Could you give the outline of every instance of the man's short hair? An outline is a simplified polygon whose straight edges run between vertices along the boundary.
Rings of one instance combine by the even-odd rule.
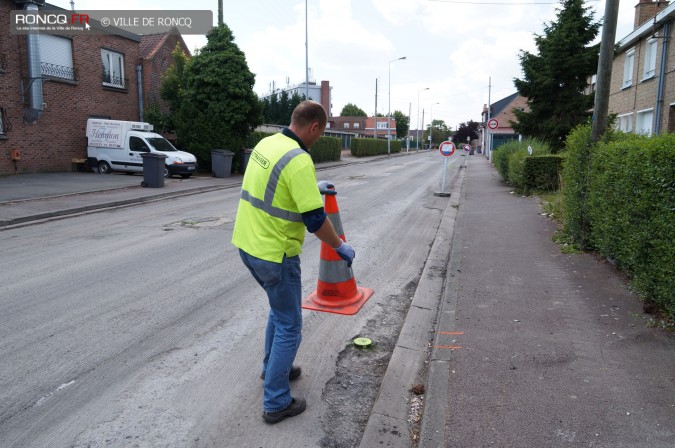
[[[299,127],[306,127],[311,125],[312,123],[317,122],[322,129],[325,128],[327,121],[327,116],[326,112],[321,104],[315,101],[307,100],[300,103],[293,111],[290,124]]]

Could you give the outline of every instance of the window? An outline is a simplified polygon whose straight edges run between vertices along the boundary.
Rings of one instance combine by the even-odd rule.
[[[150,152],[150,151],[146,143],[140,138],[135,136],[131,136],[129,140],[129,148],[131,151],[142,152]]]
[[[350,123],[345,122],[344,124],[343,122],[343,126],[345,129],[349,129],[350,127]]]
[[[597,81],[597,75],[592,75],[591,80],[589,87],[589,93],[595,92],[596,91]],[[523,109],[524,108],[521,108],[521,112]]]
[[[647,41],[644,64],[642,80],[646,80],[655,76],[656,63],[657,47],[657,39],[651,39]]]
[[[126,85],[124,74],[124,55],[110,50],[103,49],[101,50],[102,64],[102,81],[104,86],[119,88],[125,89]]]
[[[0,107],[0,136],[4,135],[5,133],[10,131],[11,130],[11,126],[8,119],[5,108]]]
[[[360,127],[360,123],[356,122],[353,125],[354,129],[359,129]]]
[[[631,49],[626,53],[624,65],[624,70],[623,83],[622,88],[626,88],[631,86],[633,81],[633,77],[634,61],[635,50]]]
[[[384,130],[388,129],[387,124],[388,124],[387,121],[378,121],[377,124],[377,129],[384,129]]]
[[[616,129],[627,133],[632,132],[633,116],[632,112],[627,114],[619,115],[617,116]]]
[[[39,42],[42,73],[45,77],[72,80],[76,80],[76,76],[73,64],[72,41],[67,38],[45,34],[40,34]]]
[[[647,109],[649,110],[638,111],[636,117],[636,125],[635,132],[647,135],[652,135],[653,123],[653,109]]]
[[[670,104],[669,110],[668,125],[668,132],[671,133],[675,132],[675,104]]]

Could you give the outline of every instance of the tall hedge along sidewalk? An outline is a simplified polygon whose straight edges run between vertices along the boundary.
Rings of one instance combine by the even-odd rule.
[[[550,154],[550,147],[545,143],[535,139],[527,139],[521,142],[512,141],[499,146],[493,153],[493,163],[504,181],[512,185],[517,192],[528,194],[533,191],[554,191],[558,189],[560,183],[559,179],[562,168],[564,157],[560,155]],[[528,147],[532,147],[533,153],[529,156]]]
[[[314,145],[310,150],[310,154],[314,163],[317,163],[329,161],[339,161],[341,157],[342,142],[340,138],[322,136]],[[263,138],[276,134],[266,132],[254,131],[249,136],[246,141],[247,148],[254,148]]]
[[[355,157],[372,156],[374,155],[387,154],[389,150],[392,153],[397,153],[401,151],[401,140],[392,140],[389,148],[386,140],[382,140],[371,138],[355,138],[351,140],[351,154]]]
[[[590,157],[587,212],[590,223],[590,233],[591,243],[600,254],[616,261],[617,265],[631,276],[635,290],[667,311],[671,318],[675,318],[675,134],[649,137],[630,134],[617,140],[599,144]]]

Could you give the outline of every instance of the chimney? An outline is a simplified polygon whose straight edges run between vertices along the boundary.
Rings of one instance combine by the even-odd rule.
[[[658,12],[668,6],[668,1],[650,0],[639,0],[639,2],[635,8],[635,14],[634,29],[638,28],[639,26],[652,19],[653,19]]]
[[[330,90],[329,81],[321,81],[321,91],[320,102],[323,106],[326,112],[328,117],[332,117]]]

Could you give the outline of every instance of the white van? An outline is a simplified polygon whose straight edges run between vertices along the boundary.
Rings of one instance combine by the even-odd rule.
[[[141,154],[145,152],[161,153],[167,156],[165,160],[165,178],[177,174],[184,178],[190,177],[197,169],[197,162],[195,156],[189,153],[178,150],[162,136],[153,132],[153,127],[150,123],[100,119],[92,119],[87,120],[87,152],[89,165],[97,168],[98,172],[106,174],[113,171],[134,172],[143,172],[143,160]]]

